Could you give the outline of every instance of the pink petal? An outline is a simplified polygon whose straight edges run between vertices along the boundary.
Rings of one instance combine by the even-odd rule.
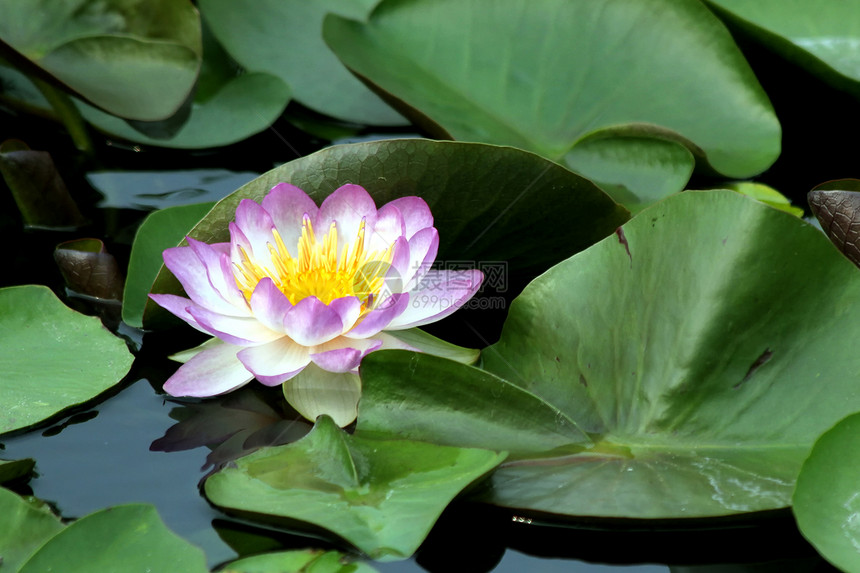
[[[212,287],[228,305],[222,308],[210,308],[210,310],[234,316],[249,316],[247,302],[238,287],[233,274],[229,255],[230,243],[222,243],[212,245],[187,237],[189,246],[204,265],[209,282]]]
[[[314,349],[310,356],[314,363],[321,368],[330,372],[347,372],[355,370],[364,356],[380,347],[382,342],[378,340],[368,339],[348,339],[341,337],[319,346]]]
[[[201,327],[207,332],[229,343],[244,346],[269,342],[283,336],[282,332],[275,331],[267,327],[261,322],[253,317],[244,318],[227,316],[212,312],[200,307],[189,307],[188,311]]]
[[[262,201],[262,207],[270,214],[271,218],[291,256],[296,257],[298,241],[301,235],[303,218],[306,213],[313,222],[316,218],[319,209],[315,203],[304,191],[297,187],[286,183],[278,183]]]
[[[237,358],[238,347],[225,343],[208,348],[197,354],[184,364],[164,383],[164,391],[173,396],[207,397],[225,393],[247,384],[254,377]]]
[[[397,207],[389,203],[378,211],[376,221],[372,229],[372,233],[367,234],[368,242],[368,250],[372,252],[374,251],[385,252],[397,239],[405,234],[405,227],[403,217]]]
[[[249,255],[260,261],[266,260],[270,258],[269,250],[267,245],[274,242],[272,231],[274,223],[268,212],[261,206],[253,200],[243,199],[239,204],[236,211],[235,225],[247,241],[251,248]]]
[[[294,342],[287,337],[283,337],[266,344],[245,348],[238,353],[238,357],[248,370],[262,383],[269,386],[274,386],[282,383],[295,375],[310,363],[309,349]]]
[[[288,298],[275,285],[271,278],[264,277],[257,285],[250,299],[250,306],[255,318],[268,328],[275,332],[285,333],[283,324],[285,316],[293,307]]]
[[[359,324],[343,335],[348,338],[366,338],[371,336],[375,336],[388,326],[393,319],[403,313],[409,304],[409,295],[397,293],[390,296],[386,302],[381,306],[371,311],[364,316]]]
[[[323,343],[340,335],[344,330],[344,324],[340,315],[335,309],[330,308],[315,297],[311,296],[301,300],[285,315],[283,323],[285,332],[294,341],[304,346],[313,346]]]
[[[225,299],[213,286],[208,277],[207,268],[191,247],[176,247],[167,249],[163,253],[163,258],[166,266],[176,277],[191,300],[203,307],[224,314],[239,316],[243,314],[241,310]]]
[[[314,224],[314,229],[317,237],[322,237],[329,229],[332,222],[336,222],[338,238],[338,251],[353,243],[357,236],[361,221],[365,220],[366,233],[375,227],[377,215],[377,210],[373,200],[363,187],[352,184],[347,184],[337,189],[323,201]]]
[[[396,199],[388,203],[383,208],[390,205],[397,207],[404,219],[405,231],[406,238],[409,239],[421,229],[433,226],[434,220],[429,207],[423,199],[413,196],[409,196]]]
[[[342,333],[352,328],[358,319],[361,313],[361,302],[358,297],[352,297],[342,297],[334,300],[328,305],[330,309],[337,313],[340,317],[342,325]]]
[[[416,287],[432,266],[438,253],[439,239],[438,231],[435,228],[431,227],[419,231],[409,239],[409,251],[410,257],[409,272],[404,278],[404,291],[410,291]]]
[[[188,307],[197,306],[194,302],[186,298],[170,294],[159,294],[153,293],[148,296],[163,308],[167,310],[199,331],[210,333],[200,325],[188,311]]]
[[[410,297],[410,303],[404,312],[392,320],[386,330],[399,330],[424,325],[441,319],[451,314],[470,298],[474,295],[480,286],[483,279],[483,273],[477,270],[455,271],[430,270],[425,276],[421,283],[409,293]]]

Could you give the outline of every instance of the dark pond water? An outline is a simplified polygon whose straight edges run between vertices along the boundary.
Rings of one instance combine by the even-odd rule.
[[[209,449],[203,446],[176,452],[152,451],[150,446],[177,422],[169,414],[180,405],[166,401],[159,388],[174,366],[163,358],[170,351],[190,346],[165,337],[153,343],[144,337],[143,353],[122,385],[93,403],[34,431],[3,439],[2,459],[35,458],[39,475],[20,488],[54,504],[63,517],[78,517],[111,505],[141,501],[155,504],[167,525],[183,538],[201,547],[213,567],[237,556],[269,549],[329,546],[328,542],[294,532],[278,531],[234,519],[211,507],[197,489]],[[761,516],[740,524],[658,531],[614,524],[611,529],[566,527],[537,521],[523,522],[505,510],[459,504],[448,509],[413,560],[375,565],[382,572],[443,571],[558,571],[655,573],[785,571],[832,571],[799,535],[789,513]],[[299,133],[283,120],[271,130],[227,150],[196,153],[132,148],[99,139],[96,157],[81,158],[56,127],[0,109],[0,142],[10,136],[25,140],[34,149],[51,150],[61,172],[93,225],[76,233],[24,231],[10,196],[0,196],[0,241],[12,246],[0,277],[0,286],[32,283],[49,285],[63,295],[62,282],[50,254],[61,240],[93,236],[105,239],[111,252],[124,264],[135,230],[148,207],[212,199],[212,195],[231,191],[239,180],[311,152],[326,144]],[[785,152],[775,167],[762,178],[803,206],[805,191],[827,179],[856,176],[844,148],[833,142],[840,132],[840,111],[851,102],[816,99],[819,83],[805,76],[797,79],[796,99],[773,102],[779,115],[800,118],[786,134]],[[217,192],[189,182],[186,175],[141,175],[133,182],[126,178],[114,186],[140,186],[137,209],[121,198],[103,196],[92,185],[110,186],[86,175],[101,171],[166,171],[196,168],[221,168],[235,173]],[[754,53],[753,64],[763,83],[783,81],[778,61]],[[820,136],[819,157],[798,156],[796,149],[809,149],[807,138]],[[497,325],[490,320],[478,337],[492,342]],[[461,343],[481,345],[479,340],[454,340]],[[779,95],[785,90],[766,90]]]

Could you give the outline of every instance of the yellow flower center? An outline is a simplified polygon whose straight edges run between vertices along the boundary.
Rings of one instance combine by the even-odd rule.
[[[241,260],[234,264],[234,279],[248,301],[259,282],[266,277],[271,278],[276,286],[294,305],[306,297],[315,296],[326,305],[340,297],[355,296],[361,301],[363,313],[375,307],[391,262],[393,245],[382,251],[367,251],[365,244],[365,220],[361,221],[355,240],[344,247],[338,259],[338,243],[336,222],[332,222],[326,235],[319,241],[315,234],[310,219],[305,217],[302,224],[302,232],[298,242],[297,255],[294,259],[289,253],[277,229],[273,229],[274,244],[267,243],[272,265],[262,265],[248,254],[244,248],[240,247]]]

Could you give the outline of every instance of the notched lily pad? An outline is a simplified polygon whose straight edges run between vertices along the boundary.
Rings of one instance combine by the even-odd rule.
[[[860,355],[853,351],[853,342],[860,334],[860,272],[833,248],[818,230],[796,218],[731,191],[689,191],[669,198],[641,212],[614,235],[559,264],[533,281],[512,304],[500,341],[482,351],[483,367],[500,379],[496,391],[470,392],[470,402],[449,425],[437,424],[447,397],[437,378],[450,387],[478,388],[474,369],[448,362],[442,370],[425,356],[408,364],[383,356],[369,356],[361,366],[365,390],[358,426],[392,433],[403,423],[409,438],[467,447],[485,443],[494,436],[528,427],[516,400],[506,400],[500,390],[509,383],[536,397],[576,425],[592,442],[565,436],[566,446],[535,422],[531,451],[509,448],[516,454],[494,471],[480,499],[503,506],[562,515],[648,519],[721,516],[787,507],[798,471],[817,436],[841,417],[860,409],[860,397],[855,388],[860,371]],[[411,413],[408,424],[401,419],[401,410]],[[502,449],[512,437],[492,443]]]
[[[380,92],[390,94],[390,101],[418,125],[426,125],[438,137],[446,133],[455,139],[512,145],[563,163],[590,176],[601,173],[611,185],[623,185],[640,201],[668,191],[663,176],[680,191],[683,187],[682,175],[691,168],[691,152],[704,166],[731,177],[749,177],[771,166],[780,151],[780,126],[767,97],[731,36],[721,23],[701,2],[690,0],[595,0],[588,2],[542,0],[539,10],[526,0],[508,1],[502,11],[489,0],[466,0],[457,2],[382,0],[365,23],[329,14],[324,23],[324,38],[345,65]],[[625,139],[641,137],[643,124],[651,126],[688,148],[686,155],[659,136],[650,145]],[[592,149],[575,149],[593,134],[612,129],[620,138],[613,142],[587,143]]]
[[[351,543],[374,559],[386,561],[407,558],[417,549],[442,511],[461,490],[488,472],[504,459],[505,454],[484,450],[454,448],[404,440],[378,440],[345,434],[328,416],[321,416],[310,434],[294,444],[260,450],[237,461],[235,468],[225,468],[205,481],[205,493],[214,504],[225,509],[302,521],[327,530]]]
[[[32,473],[35,466],[35,460],[28,458],[17,460],[0,460],[0,484],[3,484],[19,480],[28,476]]]

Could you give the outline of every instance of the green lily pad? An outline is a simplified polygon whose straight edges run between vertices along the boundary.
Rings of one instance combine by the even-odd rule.
[[[165,249],[172,247],[184,239],[186,233],[210,210],[214,203],[202,203],[172,207],[153,212],[146,217],[137,231],[132,246],[123,297],[122,316],[124,322],[135,327],[141,327],[145,307],[148,300],[147,295],[163,262],[162,254]]]
[[[121,380],[131,366],[132,357],[123,341],[109,333],[97,318],[82,315],[67,308],[47,287],[27,285],[0,289],[0,414],[0,434],[27,427],[45,420],[67,408],[91,400]]]
[[[37,550],[21,567],[20,573],[41,573],[47,571],[62,571],[72,573],[136,573],[142,571],[179,571],[191,573],[205,573],[209,571],[202,551],[178,537],[165,526],[154,507],[147,504],[131,504],[107,508],[88,515],[74,522],[52,537]]]
[[[170,116],[178,110],[191,92],[197,78],[202,55],[200,20],[195,8],[188,2],[128,0],[108,0],[94,4],[75,0],[40,0],[24,3],[13,0],[1,0],[0,42],[13,50],[26,62],[51,75],[86,100],[114,115],[139,120],[159,120]]]
[[[219,573],[302,573],[306,572],[321,573],[374,573],[376,569],[364,563],[348,561],[343,554],[336,551],[306,550],[293,550],[257,555],[240,559],[229,563]]]
[[[815,444],[798,477],[793,497],[793,510],[800,531],[811,542],[823,557],[842,570],[848,572],[860,572],[860,494],[860,414],[854,414],[842,420],[822,435]]]
[[[171,138],[158,138],[145,135],[132,127],[121,119],[104,113],[79,101],[78,105],[84,118],[106,133],[131,141],[169,148],[203,148],[225,146],[245,139],[268,128],[283,112],[290,97],[289,89],[278,77],[258,72],[239,75],[218,86],[217,91],[207,99],[195,99],[187,122]]]
[[[711,517],[787,507],[797,474],[816,437],[834,422],[860,408],[860,395],[855,388],[860,369],[860,357],[851,347],[860,325],[860,272],[838,252],[818,230],[795,217],[731,191],[682,192],[643,211],[613,235],[551,269],[533,281],[512,304],[500,341],[482,352],[483,368],[501,379],[470,395],[467,413],[456,418],[457,433],[437,421],[438,404],[447,400],[437,378],[448,387],[472,386],[475,370],[447,362],[444,372],[426,357],[408,367],[384,356],[368,356],[361,369],[364,392],[357,427],[392,431],[401,421],[400,409],[411,413],[406,438],[460,446],[505,447],[505,440],[488,443],[485,438],[509,416],[520,416],[515,402],[503,398],[511,384],[541,399],[586,433],[591,443],[571,433],[566,446],[540,422],[533,431],[537,442],[525,450],[511,447],[512,457],[494,472],[482,499],[504,506],[574,516],[645,518]],[[385,407],[388,395],[400,391],[403,402],[397,409]],[[379,382],[383,359],[391,363]],[[399,377],[403,389],[390,388]]]
[[[456,448],[403,440],[378,440],[346,435],[328,416],[321,416],[310,434],[293,444],[272,448],[265,448],[238,460],[235,468],[226,468],[208,478],[204,486],[207,497],[218,507],[306,522],[330,531],[349,542],[373,558],[384,561],[407,558],[417,549],[443,510],[461,490],[491,470],[504,459],[505,454],[485,450]]]
[[[111,135],[130,141],[171,148],[203,148],[223,146],[238,142],[268,128],[284,111],[291,95],[290,87],[276,76],[263,72],[246,72],[235,64],[210,34],[204,34],[204,56],[194,97],[184,112],[160,122],[137,122],[132,124],[80,102],[78,106],[83,116],[99,129]]]
[[[768,100],[742,54],[721,22],[697,0],[598,0],[590,2],[543,0],[538,10],[527,0],[514,0],[501,9],[488,0],[440,1],[434,0],[383,0],[364,23],[329,14],[324,23],[324,38],[345,65],[400,105],[403,113],[438,136],[451,135],[454,139],[512,145],[527,149],[591,175],[606,173],[608,186],[623,184],[640,200],[671,190],[659,187],[658,169],[681,191],[681,175],[691,167],[690,156],[673,147],[681,144],[704,165],[727,176],[745,178],[770,167],[780,151],[780,127]],[[604,136],[607,129],[613,136],[594,149],[576,151],[576,146]],[[657,140],[649,146],[636,139],[644,136]],[[621,174],[607,166],[611,160]]]
[[[860,18],[860,4],[853,2],[840,2],[812,3],[799,0],[707,0],[719,15],[767,46],[841,88],[848,88],[860,94],[860,28],[856,24]]]
[[[53,514],[47,506],[29,501],[4,488],[0,488],[0,524],[0,556],[3,570],[16,571],[23,563],[37,548],[63,528],[61,521]]]
[[[201,0],[199,4],[202,14],[219,40],[236,60],[248,70],[264,72],[277,76],[293,89],[294,98],[308,108],[333,117],[362,124],[379,125],[404,125],[406,120],[383,102],[347,70],[325,44],[322,38],[322,22],[328,11],[364,20],[378,0],[330,0],[309,2],[302,0],[262,0],[251,3],[232,0]]]
[[[416,195],[428,202],[441,238],[437,260],[469,261],[472,268],[487,264],[506,265],[506,278],[534,276],[566,257],[590,245],[609,234],[629,217],[628,213],[592,183],[560,166],[526,151],[483,144],[404,139],[334,146],[283,165],[262,175],[219,202],[188,235],[208,243],[229,241],[228,222],[233,219],[237,205],[244,197],[260,201],[278,182],[287,182],[302,188],[319,204],[327,195],[348,182],[364,186],[374,198],[378,207],[398,197]],[[163,267],[153,286],[153,292],[181,293],[179,282]],[[163,323],[169,315],[153,302],[147,302],[142,323],[150,329]]]

